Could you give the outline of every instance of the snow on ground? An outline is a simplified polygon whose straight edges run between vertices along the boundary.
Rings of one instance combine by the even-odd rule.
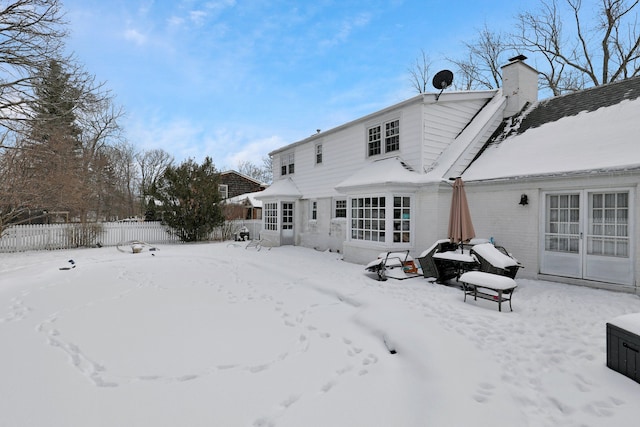
[[[621,315],[640,312],[639,296],[518,278],[512,311],[499,312],[493,301],[464,302],[461,289],[428,283],[424,278],[378,282],[360,266],[340,261],[340,255],[295,247],[254,250],[235,243],[162,246],[157,252],[124,253],[108,248],[0,255],[0,426],[8,426],[416,426],[593,426],[634,425],[640,416],[640,385],[606,367],[606,322]],[[61,270],[71,258],[77,268]]]

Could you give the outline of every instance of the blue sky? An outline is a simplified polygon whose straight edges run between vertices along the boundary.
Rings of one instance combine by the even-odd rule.
[[[326,130],[416,95],[407,71],[424,50],[433,61],[432,72],[452,67],[445,57],[460,57],[464,40],[473,40],[477,30],[485,25],[498,29],[512,25],[518,12],[538,3],[526,0],[496,1],[472,0],[429,1],[405,0],[328,0],[306,1],[282,0],[162,0],[63,0],[71,35],[67,47],[97,80],[105,81],[127,113],[122,123],[129,141],[139,150],[161,148],[171,153],[179,162],[190,157],[198,161],[210,155],[219,170],[233,169],[243,160],[262,166],[262,160],[271,150],[307,137],[319,129]]]

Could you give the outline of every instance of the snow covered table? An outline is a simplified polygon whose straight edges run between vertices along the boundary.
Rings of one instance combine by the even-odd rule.
[[[634,313],[617,317],[606,324],[607,330],[607,366],[612,369],[640,383],[640,313]]]
[[[508,301],[512,312],[511,300],[513,292],[517,286],[516,282],[512,278],[495,274],[477,271],[472,271],[464,273],[460,276],[459,280],[463,285],[465,303],[467,295],[473,295],[475,300],[480,298],[497,302],[500,312],[502,302]]]

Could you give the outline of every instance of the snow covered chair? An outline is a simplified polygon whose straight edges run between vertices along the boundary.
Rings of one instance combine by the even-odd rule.
[[[520,263],[507,252],[505,248],[488,243],[474,245],[471,249],[471,253],[477,260],[480,265],[479,271],[505,276],[509,277],[513,279],[516,275],[519,268],[523,267]]]
[[[428,279],[433,279],[439,282],[445,281],[456,276],[455,271],[442,271],[437,266],[433,258],[433,255],[438,252],[443,252],[455,250],[457,246],[455,243],[451,243],[449,239],[442,239],[437,241],[430,247],[421,253],[416,259],[420,264],[424,277]]]

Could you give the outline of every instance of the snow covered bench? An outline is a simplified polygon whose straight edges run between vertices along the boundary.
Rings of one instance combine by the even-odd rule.
[[[497,302],[500,312],[502,303],[503,302],[509,301],[509,306],[512,312],[511,300],[513,292],[517,286],[515,280],[509,277],[495,274],[477,271],[470,271],[461,275],[459,280],[463,285],[465,303],[467,295],[473,295],[475,300],[480,298]]]

